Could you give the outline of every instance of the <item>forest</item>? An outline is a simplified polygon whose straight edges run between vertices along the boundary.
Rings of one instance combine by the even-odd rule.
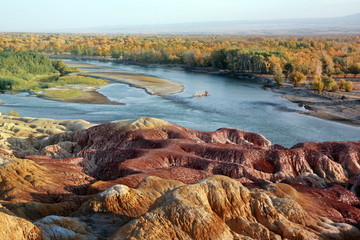
[[[0,91],[24,89],[31,89],[39,87],[46,87],[52,82],[61,82],[60,77],[77,70],[75,69],[69,68],[60,60],[50,60],[48,57],[38,53],[30,51],[17,52],[9,49],[5,51],[0,51]]]
[[[210,68],[234,72],[247,72],[259,74],[271,74],[280,86],[287,80],[296,86],[307,80],[312,80],[316,89],[334,91],[347,85],[350,91],[351,82],[342,79],[343,83],[336,82],[333,78],[347,78],[350,74],[354,77],[360,73],[360,37],[352,36],[292,37],[278,36],[274,37],[256,36],[187,36],[161,35],[157,36],[143,35],[99,35],[77,34],[28,34],[2,33],[0,37],[0,51],[31,51],[51,55],[62,54],[80,56],[97,56],[101,58],[113,59],[125,63],[148,64],[169,64],[186,66],[192,68]]]

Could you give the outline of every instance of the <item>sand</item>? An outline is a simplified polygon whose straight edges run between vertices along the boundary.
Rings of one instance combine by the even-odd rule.
[[[331,93],[327,92],[319,93],[305,86],[299,87],[295,87],[289,85],[281,87],[272,87],[272,91],[283,94],[282,96],[292,102],[297,103],[304,106],[308,111],[302,113],[309,115],[330,120],[338,121],[344,123],[354,125],[360,125],[360,94],[356,94],[358,90],[348,93],[342,90],[335,93]]]
[[[134,87],[143,88],[148,94],[155,95],[165,95],[178,93],[184,91],[184,86],[180,83],[171,81],[153,76],[114,71],[115,70],[111,68],[103,67],[100,70],[98,65],[82,63],[66,62],[67,65],[71,67],[76,67],[80,69],[80,73],[77,73],[77,75],[89,77],[99,78],[111,81],[117,83],[124,83]]]

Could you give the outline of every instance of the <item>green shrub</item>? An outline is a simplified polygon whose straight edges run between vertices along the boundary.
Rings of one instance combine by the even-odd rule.
[[[334,85],[335,84],[336,84],[335,80],[333,78],[329,77],[324,77],[323,76],[322,81],[324,85],[324,90],[329,91],[331,91]]]
[[[313,89],[318,91],[319,92],[323,91],[324,89],[324,83],[322,81],[318,80],[314,80],[312,85]]]
[[[45,82],[45,83],[58,81],[59,79],[59,75],[57,74],[55,75],[47,76],[39,78],[38,81],[41,82]]]

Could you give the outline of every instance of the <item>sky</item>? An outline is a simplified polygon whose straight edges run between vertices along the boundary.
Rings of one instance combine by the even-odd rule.
[[[281,19],[296,18],[318,18],[343,16],[360,13],[360,0],[60,0],[56,1],[50,0],[0,0],[0,32],[37,31],[46,31],[81,28],[88,28],[108,26],[154,24],[196,22],[217,21],[248,20]]]

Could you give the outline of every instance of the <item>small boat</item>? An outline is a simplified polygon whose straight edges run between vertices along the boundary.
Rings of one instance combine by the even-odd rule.
[[[192,96],[196,97],[200,97],[209,96],[209,92],[207,91],[196,91],[198,92],[194,92],[196,93]]]

